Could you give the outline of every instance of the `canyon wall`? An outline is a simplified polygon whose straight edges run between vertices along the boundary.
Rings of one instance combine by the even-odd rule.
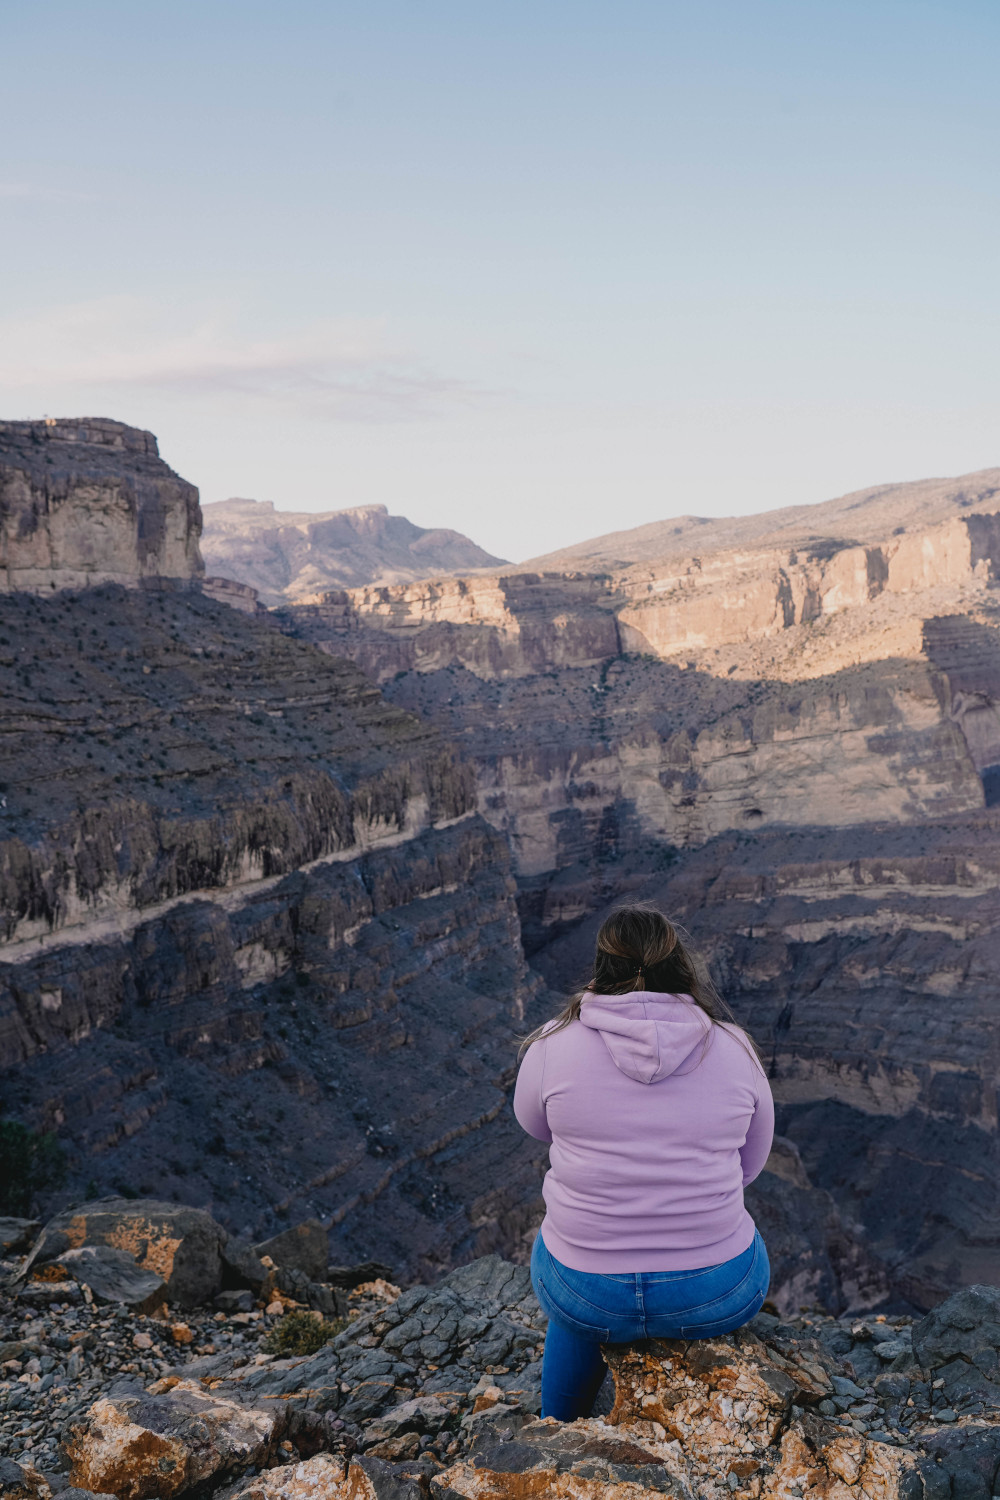
[[[563,992],[585,979],[596,926],[609,903],[629,897],[654,900],[682,920],[706,953],[723,990],[758,1039],[772,1075],[782,1130],[800,1152],[803,1181],[828,1192],[886,1268],[896,1296],[929,1306],[957,1282],[1000,1280],[996,1098],[1000,1067],[993,1027],[993,974],[1000,951],[1000,822],[992,805],[1000,799],[1000,528],[988,493],[981,512],[970,505],[969,486],[923,496],[920,524],[906,524],[881,494],[871,502],[894,526],[879,538],[862,508],[845,508],[844,534],[789,546],[728,545],[594,573],[501,575],[345,593],[285,615],[285,628],[356,660],[381,679],[386,696],[439,727],[477,767],[478,810],[511,843],[526,950],[550,986]]]
[[[54,1129],[69,1155],[69,1196],[124,1190],[208,1205],[233,1228],[258,1238],[292,1219],[318,1214],[329,1226],[334,1260],[380,1256],[404,1273],[435,1270],[483,1249],[519,1251],[538,1196],[540,1147],[522,1137],[505,1106],[521,1029],[540,1017],[540,986],[524,962],[507,844],[476,813],[473,773],[436,729],[386,701],[356,668],[187,587],[163,585],[154,591],[110,585],[43,595],[19,592],[0,597],[0,689],[4,703],[0,804],[0,1080],[4,1109],[37,1129]]]
[[[151,578],[197,579],[203,572],[198,546],[201,524],[197,488],[181,479],[159,457],[154,434],[106,419],[84,418],[0,423],[0,591],[72,589],[108,581],[132,585]]]

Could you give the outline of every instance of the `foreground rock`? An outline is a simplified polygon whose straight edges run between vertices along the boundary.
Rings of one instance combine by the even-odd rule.
[[[165,1393],[150,1397],[140,1390],[126,1397],[99,1399],[65,1445],[72,1466],[70,1480],[76,1487],[115,1494],[121,1500],[161,1500],[202,1487],[208,1480],[264,1462],[281,1435],[280,1409],[264,1410],[246,1403],[237,1396],[204,1390],[197,1382],[180,1381]]]
[[[114,1308],[57,1301],[42,1310],[14,1302],[0,1331],[0,1445],[28,1477],[10,1494],[32,1500],[83,1490],[116,1494],[120,1500],[203,1500],[456,1500],[630,1500],[669,1493],[679,1500],[723,1500],[735,1493],[756,1500],[991,1500],[1000,1458],[1000,1289],[968,1288],[915,1324],[905,1316],[759,1318],[735,1335],[712,1340],[608,1348],[615,1399],[600,1395],[593,1418],[565,1425],[538,1419],[543,1321],[525,1269],[488,1257],[455,1271],[434,1287],[415,1286],[402,1293],[380,1280],[352,1291],[348,1325],[312,1354],[281,1357],[270,1351],[278,1316],[260,1309],[197,1312],[176,1324]]]

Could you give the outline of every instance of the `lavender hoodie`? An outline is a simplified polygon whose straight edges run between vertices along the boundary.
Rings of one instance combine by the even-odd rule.
[[[689,997],[636,990],[626,995],[584,999],[580,1019],[532,1044],[521,1063],[514,1096],[515,1117],[530,1136],[551,1144],[550,1167],[542,1184],[547,1213],[540,1230],[549,1253],[572,1269],[603,1274],[693,1269],[722,1263],[749,1248],[756,1228],[743,1204],[743,1187],[759,1175],[769,1154],[773,1131],[773,1105],[766,1076],[736,1026],[713,1025]]]

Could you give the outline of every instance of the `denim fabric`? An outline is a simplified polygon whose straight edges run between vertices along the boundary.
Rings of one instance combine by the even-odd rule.
[[[653,1338],[707,1338],[729,1332],[749,1321],[759,1310],[767,1294],[770,1272],[766,1249],[758,1231],[747,1250],[723,1264],[684,1271],[610,1274],[575,1272],[551,1256],[538,1234],[531,1257],[532,1284],[540,1304],[550,1321],[546,1338],[542,1384],[542,1414],[566,1421],[588,1413],[605,1372],[599,1345]]]

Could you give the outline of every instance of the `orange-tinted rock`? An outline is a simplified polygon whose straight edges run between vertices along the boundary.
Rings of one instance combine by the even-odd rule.
[[[226,1232],[203,1210],[146,1199],[104,1199],[58,1214],[47,1224],[33,1252],[31,1265],[38,1266],[56,1262],[68,1251],[85,1247],[105,1246],[129,1253],[141,1269],[152,1272],[165,1283],[167,1298],[189,1308],[209,1299],[219,1289],[221,1273],[221,1248]]]
[[[72,1464],[71,1481],[76,1487],[115,1494],[119,1500],[169,1500],[209,1481],[263,1462],[279,1437],[284,1414],[282,1402],[270,1410],[245,1404],[232,1394],[206,1390],[194,1382],[182,1380],[161,1394],[140,1394],[100,1398],[74,1429],[64,1448]]]
[[[344,1460],[339,1456],[321,1453],[308,1460],[284,1465],[264,1472],[247,1480],[229,1495],[229,1500],[347,1500],[345,1481],[347,1470]]]

